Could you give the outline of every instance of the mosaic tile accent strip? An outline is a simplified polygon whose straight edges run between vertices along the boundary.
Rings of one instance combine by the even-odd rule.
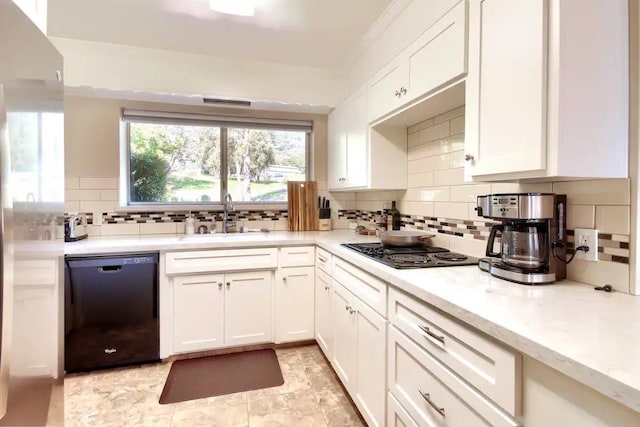
[[[185,222],[189,211],[153,212],[148,212],[126,212],[104,213],[102,215],[103,224],[158,223],[178,223]],[[288,221],[288,214],[287,210],[268,211],[260,210],[237,210],[229,216],[236,220],[259,221],[267,220],[278,221]],[[191,211],[191,215],[198,221],[205,222],[222,221],[224,214],[220,211]]]
[[[478,221],[406,215],[402,215],[402,226],[406,229],[426,230],[439,233],[480,240],[488,240],[491,228],[496,222],[490,221]],[[598,238],[598,260],[629,264],[629,235],[599,233]],[[338,219],[347,219],[369,221],[374,225],[375,218],[380,215],[381,211],[342,210],[338,212]],[[574,251],[574,230],[567,230],[567,253],[571,255]]]

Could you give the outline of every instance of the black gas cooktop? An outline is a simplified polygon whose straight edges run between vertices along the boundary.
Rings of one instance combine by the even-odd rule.
[[[398,269],[423,268],[434,267],[477,265],[478,259],[473,257],[451,252],[447,249],[438,247],[421,246],[407,247],[386,247],[379,243],[348,243],[342,245],[363,255],[389,266]]]

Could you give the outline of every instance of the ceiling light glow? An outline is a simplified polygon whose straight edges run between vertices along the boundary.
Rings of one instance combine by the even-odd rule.
[[[211,10],[222,13],[243,16],[254,16],[255,8],[255,0],[209,0],[209,6]]]

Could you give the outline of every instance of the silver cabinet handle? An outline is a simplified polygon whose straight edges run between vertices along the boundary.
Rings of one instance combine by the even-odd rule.
[[[231,282],[227,282],[226,284],[227,288],[230,288]]]
[[[218,282],[218,286],[220,290],[221,288],[222,290],[223,284],[222,282]]]
[[[422,325],[418,325],[418,326],[424,333],[440,342],[444,345],[445,343],[445,338],[444,336],[440,336],[431,331],[429,327]]]
[[[350,307],[347,305],[346,307],[345,305],[345,310],[348,311],[349,311]]]
[[[283,279],[282,279],[285,284],[287,281],[287,277],[285,277],[287,276],[283,277]]]
[[[349,310],[350,315],[351,314],[355,313],[356,310],[355,310],[351,308]]]
[[[474,160],[474,156],[471,154],[465,154],[464,159],[466,161],[472,161]]]
[[[401,87],[400,91],[402,95],[406,95],[407,93],[407,89],[405,87]]]
[[[430,393],[425,393],[421,390],[418,390],[420,394],[429,405],[444,417],[445,415],[445,408],[441,407],[440,407],[433,402],[430,397]]]
[[[329,290],[331,288],[329,286],[325,286],[324,288],[325,290]]]
[[[395,96],[398,97],[402,96],[401,95],[400,91],[396,90],[395,92]]]
[[[323,257],[320,256],[318,257],[321,262],[327,262],[327,259]]]

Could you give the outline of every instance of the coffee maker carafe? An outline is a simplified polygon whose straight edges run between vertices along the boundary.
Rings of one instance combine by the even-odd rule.
[[[480,260],[479,267],[497,277],[523,284],[542,284],[564,279],[566,275],[566,265],[563,261],[566,257],[565,237],[566,229],[565,209],[567,200],[565,195],[534,193],[525,193],[521,194],[498,194],[478,196],[477,211],[479,216],[500,221],[500,223],[493,225],[487,243],[486,258]],[[495,251],[497,237],[500,237],[499,251]]]

